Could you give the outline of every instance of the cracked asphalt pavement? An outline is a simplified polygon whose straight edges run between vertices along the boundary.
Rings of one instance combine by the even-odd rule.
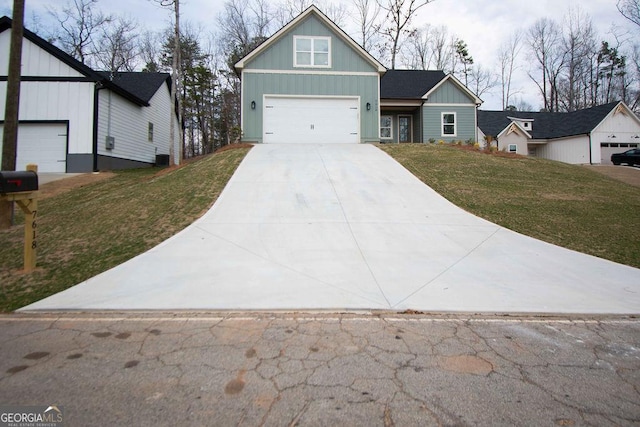
[[[640,421],[640,321],[628,317],[588,319],[439,316],[363,313],[341,314],[223,314],[200,313],[166,314],[122,313],[0,315],[0,405],[61,405],[65,409],[65,426],[102,425],[239,425],[308,426],[509,425],[638,425]]]

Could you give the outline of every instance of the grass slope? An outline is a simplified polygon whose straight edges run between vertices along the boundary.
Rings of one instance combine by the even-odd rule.
[[[38,243],[38,269],[32,274],[21,274],[22,263],[23,225],[0,233],[0,311],[10,311],[63,290],[117,265],[149,249],[186,227],[205,212],[217,198],[249,148],[242,147],[217,153],[178,169],[158,172],[155,168],[121,171],[112,178],[66,192],[39,202]],[[24,221],[20,214],[17,221]]]
[[[640,223],[640,189],[597,173],[584,167],[529,157],[502,157],[454,147],[419,144],[385,145],[379,146],[424,182],[455,204],[472,213],[512,230],[561,246],[621,263],[640,268],[640,239],[636,231]]]

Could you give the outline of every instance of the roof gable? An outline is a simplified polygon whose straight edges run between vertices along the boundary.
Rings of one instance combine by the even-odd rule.
[[[359,45],[339,27],[325,15],[314,5],[312,5],[266,40],[234,65],[237,71],[241,70],[247,67],[248,64],[255,60],[263,53],[274,46],[288,35],[297,27],[312,17],[318,21],[334,34],[361,58],[365,61],[379,73],[384,73],[387,69]],[[292,55],[292,50],[288,50]]]
[[[439,82],[432,88],[425,93],[422,98],[425,100],[435,96],[445,85],[450,84],[458,90],[472,102],[477,105],[482,104],[482,100],[478,97],[454,76],[452,74],[448,74],[446,77]]]

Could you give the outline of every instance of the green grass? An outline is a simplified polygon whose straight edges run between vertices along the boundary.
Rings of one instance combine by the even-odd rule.
[[[397,160],[421,180],[455,204],[472,213],[510,229],[554,244],[621,263],[640,268],[640,238],[637,232],[640,221],[640,188],[612,179],[580,166],[528,157],[507,158],[453,147],[422,144],[380,145],[382,149]]]
[[[11,311],[63,290],[125,261],[151,248],[184,228],[205,212],[214,202],[249,149],[245,147],[220,152],[164,174],[158,174],[159,170],[154,168],[120,171],[112,178],[72,190],[39,202],[37,270],[31,274],[22,274],[23,226],[19,225],[0,234],[0,311]],[[24,219],[18,215],[18,225]]]

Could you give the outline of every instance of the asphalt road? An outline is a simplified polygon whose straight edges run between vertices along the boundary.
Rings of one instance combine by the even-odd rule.
[[[0,317],[0,404],[60,405],[64,408],[65,426],[148,425],[400,426],[421,425],[638,425],[640,421],[640,320],[625,317],[593,320],[489,317],[459,317],[387,314],[182,314],[42,314],[36,315],[6,315]]]

